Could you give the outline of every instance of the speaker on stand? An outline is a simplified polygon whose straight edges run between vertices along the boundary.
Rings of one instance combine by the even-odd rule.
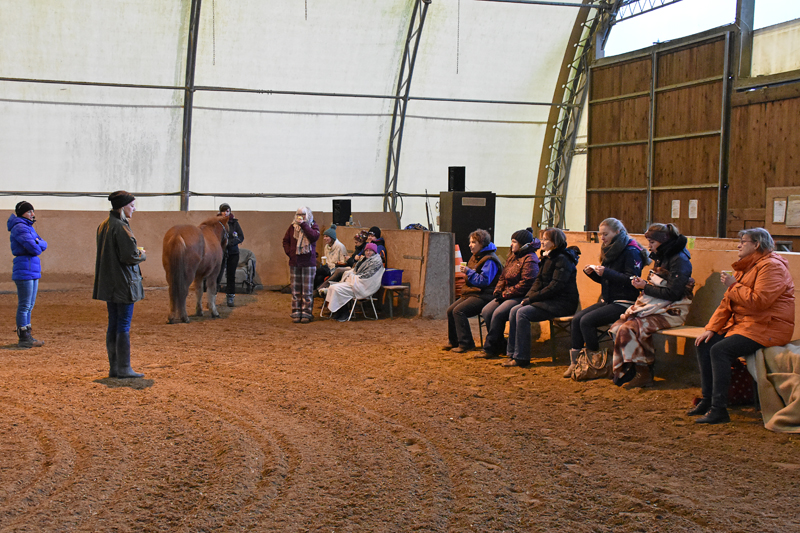
[[[465,166],[452,166],[448,168],[448,192],[465,192]]]
[[[332,222],[338,226],[346,226],[351,216],[351,199],[341,199],[343,200],[334,199],[332,202]]]

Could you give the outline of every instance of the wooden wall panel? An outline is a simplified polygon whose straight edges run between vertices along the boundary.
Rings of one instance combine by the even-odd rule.
[[[709,137],[703,137],[656,142],[654,146],[653,187],[696,185],[703,185],[713,183],[718,183],[719,163],[720,137],[717,135]]]
[[[766,188],[800,185],[800,125],[797,120],[800,115],[800,98],[772,102],[735,107],[731,110],[731,137],[730,144],[728,205],[729,209],[744,208],[764,208]]]
[[[718,76],[722,76],[724,68],[725,46],[725,39],[723,37],[717,40],[699,45],[694,45],[681,49],[664,53],[659,56],[657,70],[657,87],[663,87],[686,82]]]
[[[592,70],[592,80],[590,90],[590,100],[608,98],[650,90],[650,82],[652,69],[650,57],[647,57]]]
[[[723,85],[721,81],[656,93],[655,120],[655,137],[662,137],[710,131],[719,131],[721,126]]]
[[[646,193],[595,192],[588,192],[587,197],[587,230],[596,230],[603,219],[613,217],[622,221],[630,233],[643,233],[646,229]]]
[[[646,187],[647,181],[647,144],[641,144],[589,149],[589,153],[587,173],[587,189],[618,187],[628,188],[633,187]]]
[[[676,225],[683,234],[695,236],[712,236],[717,234],[717,215],[718,193],[717,189],[695,189],[693,190],[653,191],[652,196],[652,222],[671,223]],[[694,219],[688,219],[688,206],[691,199],[698,199],[698,217]],[[673,200],[680,200],[680,217],[674,220],[671,215]]]
[[[641,140],[647,140],[649,128],[649,116],[650,100],[648,96],[619,100],[593,104],[590,104],[590,111],[589,144],[597,144]]]

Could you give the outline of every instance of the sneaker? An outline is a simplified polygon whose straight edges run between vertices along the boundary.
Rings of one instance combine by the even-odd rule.
[[[228,295],[227,296],[227,306],[230,307],[234,307],[234,295],[230,294]]]
[[[301,322],[301,318],[299,317],[293,317],[292,320],[295,323],[299,323]]]

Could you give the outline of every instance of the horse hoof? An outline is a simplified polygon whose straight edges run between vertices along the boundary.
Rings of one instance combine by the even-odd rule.
[[[189,321],[191,320],[187,317],[186,317],[182,319],[182,322],[187,323],[191,322]]]
[[[212,318],[220,318],[220,314],[218,313],[212,313]]]

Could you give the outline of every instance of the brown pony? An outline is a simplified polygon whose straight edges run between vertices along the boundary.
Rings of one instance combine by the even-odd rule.
[[[202,305],[203,283],[205,279],[208,295],[208,306],[214,319],[220,316],[216,308],[215,301],[217,290],[217,278],[221,268],[223,252],[228,240],[228,216],[218,215],[203,222],[198,226],[184,225],[175,226],[168,230],[164,237],[162,262],[169,287],[170,309],[168,323],[189,322],[186,309],[186,301],[190,286],[193,282],[197,298],[196,316],[203,316]]]

